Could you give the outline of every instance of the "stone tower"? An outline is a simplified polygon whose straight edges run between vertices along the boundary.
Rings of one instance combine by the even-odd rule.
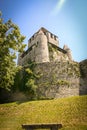
[[[44,34],[42,30],[38,30],[40,31],[36,34],[36,40],[35,38],[37,45],[36,43],[36,47],[39,48],[35,50],[35,53],[37,57],[35,58],[35,62],[39,62],[40,63],[45,62],[49,62],[49,54],[48,47],[47,38],[45,34]]]
[[[71,52],[69,48],[65,45],[63,49],[59,47],[59,41],[57,36],[50,32],[46,29],[42,27],[42,28],[39,29],[28,41],[28,48],[24,53],[20,54],[19,53],[18,60],[18,64],[23,66],[28,63],[29,60],[37,63],[49,62],[60,61],[72,60]]]

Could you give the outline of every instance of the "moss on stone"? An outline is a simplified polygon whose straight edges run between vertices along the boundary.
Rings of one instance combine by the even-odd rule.
[[[70,85],[70,82],[66,80],[58,80],[57,83],[59,85]]]

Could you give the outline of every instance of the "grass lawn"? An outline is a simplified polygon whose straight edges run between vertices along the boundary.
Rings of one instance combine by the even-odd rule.
[[[21,124],[36,123],[61,123],[63,126],[64,127],[60,130],[87,130],[87,96],[77,96],[73,97],[65,98],[51,100],[47,100],[33,101],[21,103],[17,102],[2,104],[0,104],[0,130],[22,130],[21,125]]]

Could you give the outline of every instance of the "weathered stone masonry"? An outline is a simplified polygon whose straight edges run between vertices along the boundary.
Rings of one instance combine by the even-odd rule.
[[[38,96],[49,98],[57,98],[71,96],[79,95],[79,88],[80,74],[79,65],[76,61],[75,63],[67,61],[68,62],[60,61],[62,62],[57,62],[45,63],[37,64],[35,68],[35,73],[39,75],[40,76],[39,80],[36,80],[36,84],[38,85],[38,89],[37,91],[39,95]]]

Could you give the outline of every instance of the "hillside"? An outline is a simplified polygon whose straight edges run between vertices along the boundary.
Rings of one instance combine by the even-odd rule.
[[[32,123],[62,123],[63,127],[61,130],[87,130],[87,96],[78,96],[74,97],[64,98],[52,100],[33,101],[21,103],[17,102],[5,104],[0,104],[0,130],[22,130],[21,125],[21,124]]]

